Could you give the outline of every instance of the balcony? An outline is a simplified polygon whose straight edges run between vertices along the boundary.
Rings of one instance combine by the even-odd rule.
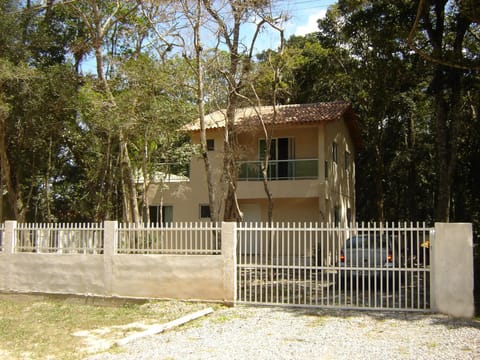
[[[318,179],[318,159],[298,159],[294,160],[277,160],[269,161],[268,168],[268,180],[297,180]],[[263,161],[246,161],[240,163],[240,169],[238,179],[240,181],[258,181],[262,180],[262,169]]]

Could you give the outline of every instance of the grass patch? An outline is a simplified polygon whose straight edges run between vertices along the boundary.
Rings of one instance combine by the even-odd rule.
[[[57,359],[74,360],[81,359],[88,355],[91,349],[82,336],[78,336],[78,332],[91,333],[106,337],[105,342],[111,341],[126,336],[129,332],[141,330],[141,327],[134,325],[130,328],[122,326],[131,323],[140,324],[164,323],[175,319],[192,312],[208,307],[206,304],[168,301],[163,302],[129,303],[117,306],[100,306],[68,301],[67,299],[32,298],[19,301],[11,298],[0,300],[0,358],[19,359]]]

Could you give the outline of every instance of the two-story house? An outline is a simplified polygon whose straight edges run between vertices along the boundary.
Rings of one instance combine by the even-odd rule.
[[[356,117],[349,102],[331,102],[310,104],[277,106],[275,118],[271,106],[238,109],[236,115],[236,137],[239,146],[238,161],[239,167],[237,189],[238,203],[246,221],[267,221],[268,202],[262,181],[261,165],[264,158],[266,141],[259,117],[259,112],[270,133],[272,138],[268,173],[270,190],[273,196],[273,221],[296,221],[342,223],[354,221],[355,207],[355,155],[361,144]],[[191,160],[189,178],[175,178],[175,181],[151,185],[149,193],[151,222],[208,220],[210,216],[205,168],[203,160],[198,156]],[[222,190],[223,144],[225,121],[225,111],[218,111],[206,116],[207,147],[219,196]],[[193,144],[200,144],[200,126],[198,121],[184,127],[190,133]]]

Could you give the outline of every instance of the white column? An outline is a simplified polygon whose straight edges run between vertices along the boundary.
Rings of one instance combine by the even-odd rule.
[[[15,246],[16,232],[15,232],[17,225],[17,221],[5,221],[5,228],[4,235],[5,233],[4,244],[4,253],[9,254],[15,253],[14,252]]]
[[[237,237],[236,222],[222,222],[221,231],[221,236],[222,254],[224,261],[224,302],[233,305],[236,299],[237,285],[237,263],[236,259]]]
[[[105,296],[112,296],[113,269],[113,258],[116,252],[117,239],[118,233],[118,225],[117,221],[105,221],[104,224],[104,276]]]
[[[471,318],[475,315],[473,285],[474,287],[473,268],[473,243],[472,224],[468,223],[435,223],[435,237],[431,243],[431,306],[434,311],[457,317]]]

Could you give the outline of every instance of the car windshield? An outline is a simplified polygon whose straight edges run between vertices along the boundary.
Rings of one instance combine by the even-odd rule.
[[[383,237],[375,236],[371,235],[371,236],[366,235],[364,236],[357,236],[347,239],[346,248],[387,248],[387,240]]]

